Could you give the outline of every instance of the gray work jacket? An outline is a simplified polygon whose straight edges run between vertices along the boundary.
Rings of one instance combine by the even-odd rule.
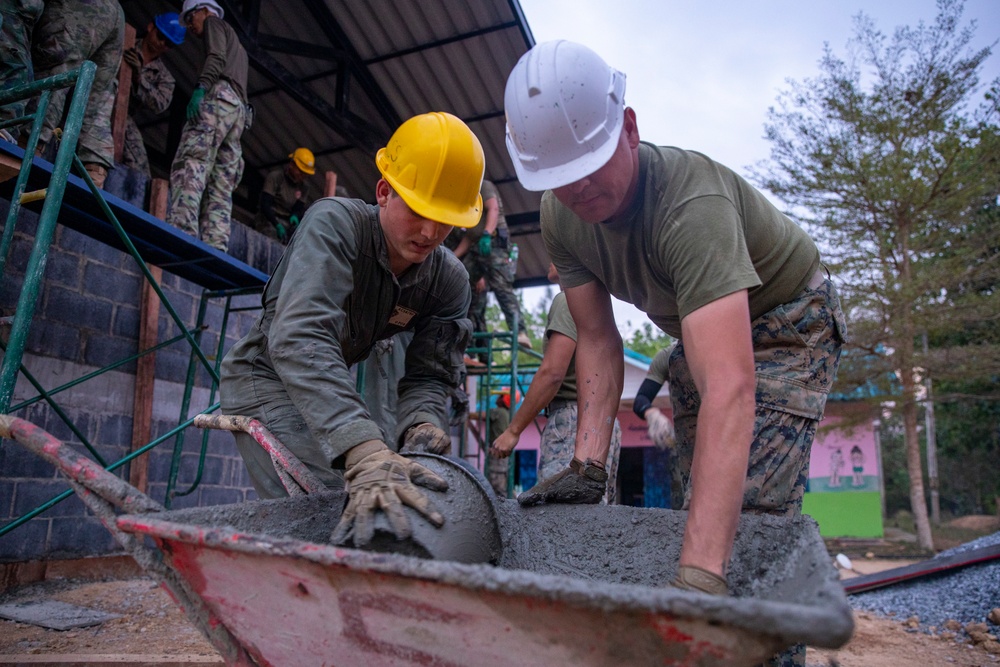
[[[467,314],[471,298],[468,275],[460,261],[440,246],[422,263],[411,267],[397,279],[390,270],[386,241],[379,222],[379,208],[359,200],[328,198],[317,201],[307,212],[262,294],[262,311],[249,333],[232,348],[224,360],[222,390],[250,393],[252,384],[241,381],[254,373],[276,376],[292,404],[297,408],[333,466],[341,467],[335,460],[362,441],[384,438],[356,390],[348,367],[366,358],[376,342],[405,330],[413,330],[413,339],[406,351],[404,377],[398,382],[398,428],[389,446],[396,450],[401,433],[416,423],[431,422],[448,431],[446,408],[451,389],[459,386],[464,354],[472,333]],[[246,395],[223,398],[223,403],[248,405],[254,400]]]

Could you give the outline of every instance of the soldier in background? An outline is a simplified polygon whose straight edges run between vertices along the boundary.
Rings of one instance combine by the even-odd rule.
[[[316,191],[309,179],[315,172],[315,157],[311,150],[300,146],[289,156],[289,160],[283,168],[274,170],[267,175],[260,197],[260,206],[255,222],[255,229],[268,237],[278,239],[282,244],[287,244],[309,206],[317,199]]]
[[[512,247],[502,205],[496,186],[488,180],[484,180],[481,190],[484,206],[483,217],[475,228],[454,234],[447,245],[462,261],[469,273],[472,290],[472,302],[469,313],[475,332],[487,332],[485,314],[489,290],[494,292],[510,331],[514,331],[515,315],[517,320],[518,344],[530,349],[532,345],[520,309],[520,304],[513,290],[513,284],[516,265],[510,251]]]
[[[147,25],[146,33],[134,47],[124,52],[123,61],[133,69],[129,102],[129,113],[125,126],[122,164],[149,177],[150,173],[148,158],[142,136],[133,116],[142,109],[158,115],[167,111],[171,103],[175,86],[175,79],[160,58],[170,49],[183,43],[186,31],[180,21],[177,13],[169,12],[158,15]]]
[[[180,19],[194,35],[205,38],[206,58],[187,108],[187,119],[171,169],[168,223],[224,252],[228,247],[231,225],[232,195],[242,176],[244,164],[240,140],[247,123],[247,93],[248,57],[234,30],[222,20],[224,12],[215,0],[185,0]]]
[[[0,6],[0,89],[6,89],[32,82],[34,78],[31,54],[31,42],[33,29],[42,13],[44,5],[43,0],[5,0]],[[0,121],[24,116],[27,100],[19,100],[0,108]],[[12,142],[17,142],[20,129],[16,126],[0,130],[0,137]]]
[[[113,168],[114,148],[111,125],[111,116],[117,89],[117,78],[122,56],[125,21],[121,5],[114,0],[48,0],[32,35],[32,59],[36,77],[41,79],[79,68],[85,60],[93,60],[97,68],[83,120],[76,152],[98,188],[103,186],[109,169]],[[43,155],[57,127],[61,126],[69,89],[52,90],[36,153]]]

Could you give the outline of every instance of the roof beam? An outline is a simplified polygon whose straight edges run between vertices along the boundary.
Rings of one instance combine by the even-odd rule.
[[[316,59],[340,62],[345,58],[344,52],[335,48],[301,41],[268,34],[258,34],[257,43],[263,48],[269,51]]]
[[[373,156],[384,142],[382,137],[383,133],[363,119],[345,110],[339,110],[303,84],[279,62],[257,41],[252,38],[250,27],[241,15],[235,10],[232,0],[219,0],[226,11],[226,17],[234,27],[242,44],[246,50],[251,64],[261,73],[275,84],[285,93],[338,133],[350,139],[361,149]],[[308,6],[311,0],[305,0]]]
[[[424,43],[413,47],[381,55],[365,61],[365,66],[381,63],[385,61],[432,49],[449,44],[512,28],[520,27],[516,20],[456,35],[431,42]]]
[[[332,44],[342,45],[348,69],[376,108],[390,132],[394,130],[402,123],[402,119],[372,75],[332,13],[325,0],[301,0],[312,15],[319,28],[324,32]]]

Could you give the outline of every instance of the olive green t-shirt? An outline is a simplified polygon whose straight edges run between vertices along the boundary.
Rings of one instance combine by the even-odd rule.
[[[697,152],[642,143],[639,147],[639,185],[631,206],[619,220],[597,224],[586,223],[558,202],[550,190],[543,195],[541,207],[541,230],[548,253],[558,270],[564,290],[598,280],[613,296],[637,306],[663,331],[680,339],[682,318],[704,305],[739,290],[748,289],[752,320],[788,301],[803,290],[819,266],[819,251],[808,235],[735,172]]]
[[[669,358],[674,346],[672,344],[670,347],[662,348],[657,352],[652,361],[647,372],[646,378],[662,386],[669,380]]]
[[[575,342],[577,338],[577,331],[575,323],[570,313],[565,294],[559,292],[555,296],[549,309],[543,344],[543,356],[548,345],[551,333],[556,332],[567,336]],[[577,383],[575,367],[575,353],[567,369],[566,374],[553,400],[577,401]]]

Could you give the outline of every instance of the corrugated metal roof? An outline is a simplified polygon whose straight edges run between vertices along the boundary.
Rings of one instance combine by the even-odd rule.
[[[242,138],[246,171],[237,195],[237,217],[248,220],[256,206],[256,195],[267,172],[283,164],[296,146],[308,146],[317,156],[318,171],[333,171],[352,194],[371,201],[378,174],[373,162],[374,150],[385,143],[400,121],[426,111],[448,111],[465,120],[478,136],[486,153],[486,177],[497,184],[511,228],[520,249],[517,284],[543,283],[548,261],[536,229],[540,194],[525,191],[516,180],[504,141],[503,92],[507,76],[520,56],[535,43],[517,0],[247,0],[218,0],[252,55],[248,91],[256,112],[255,126]],[[138,120],[150,148],[154,174],[166,176],[183,120],[183,112],[205,55],[201,40],[192,38],[163,57],[179,83],[170,113],[157,117],[140,116]],[[179,10],[179,3],[166,0],[122,0],[127,20],[141,32],[157,13]],[[253,7],[259,7],[259,18],[254,23]]]

